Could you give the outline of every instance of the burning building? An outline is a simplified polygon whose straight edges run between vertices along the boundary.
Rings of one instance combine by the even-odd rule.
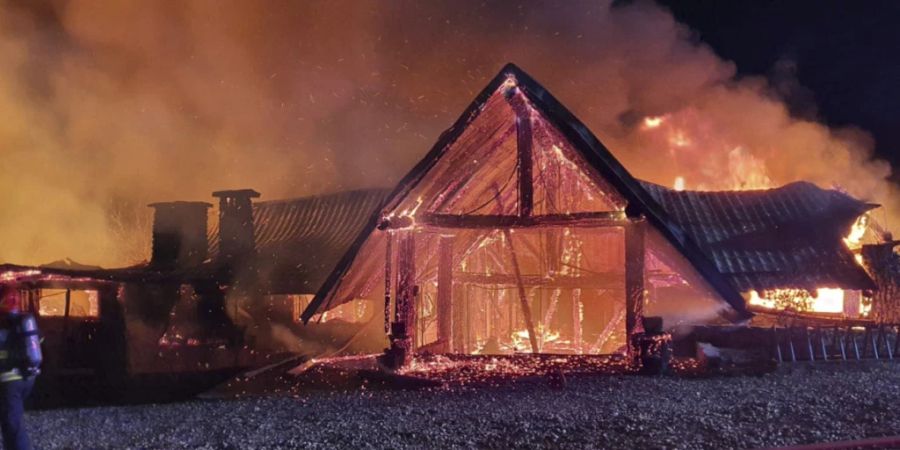
[[[825,303],[835,312],[858,315],[861,294],[877,286],[843,241],[861,216],[875,206],[841,193],[799,181],[777,189],[734,192],[695,192],[671,189],[635,179],[578,119],[532,78],[513,65],[507,65],[481,93],[458,120],[400,183],[374,214],[301,317],[305,322],[347,304],[380,305],[393,353],[405,358],[410,352],[473,354],[544,353],[583,354],[619,354],[627,352],[633,335],[640,331],[642,316],[662,316],[668,325],[723,322],[745,323],[753,316],[747,303],[772,308],[773,297],[786,296]]]
[[[776,189],[706,192],[671,189],[634,178],[601,142],[549,92],[517,67],[507,65],[393,191],[373,189],[286,200],[254,201],[261,195],[251,189],[216,192],[218,217],[209,225],[209,202],[155,202],[152,255],[148,263],[117,269],[61,265],[36,267],[0,266],[0,282],[20,292],[24,308],[37,312],[47,338],[48,372],[98,374],[118,380],[148,374],[208,372],[262,364],[272,352],[313,353],[376,352],[388,345],[401,357],[416,352],[467,354],[548,353],[582,355],[626,354],[646,315],[662,317],[666,326],[718,323],[747,323],[756,311],[774,311],[788,306],[852,317],[860,316],[863,294],[878,287],[857,259],[867,251],[851,250],[845,239],[874,205],[800,181]]]

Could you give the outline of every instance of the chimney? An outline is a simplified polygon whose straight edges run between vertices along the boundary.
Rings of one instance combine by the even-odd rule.
[[[201,264],[208,256],[207,229],[207,212],[211,204],[204,202],[193,202],[177,201],[171,202],[154,203],[147,206],[154,208],[154,217],[152,235],[152,252],[150,264],[153,268],[168,270],[195,266]]]
[[[250,189],[213,192],[213,196],[219,198],[219,260],[229,264],[253,254],[255,250],[255,240],[252,210],[252,199],[260,197],[260,193]]]

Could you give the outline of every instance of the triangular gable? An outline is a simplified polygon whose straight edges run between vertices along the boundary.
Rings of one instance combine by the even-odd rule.
[[[526,177],[531,190],[530,212],[534,215],[563,214],[605,211],[622,211],[626,203],[604,180],[596,175],[590,165],[528,100],[522,91],[509,81],[495,90],[457,138],[443,150],[437,162],[411,186],[407,193],[387,206],[385,215],[406,215],[413,211],[418,213],[462,215],[491,215],[514,216],[520,212],[519,192]],[[529,170],[522,170],[519,146],[527,146]],[[525,132],[520,131],[521,124],[528,128]]]
[[[497,92],[508,92],[523,96],[533,110],[551,125],[550,129],[534,130],[534,139],[544,139],[543,151],[561,152],[552,158],[535,155],[534,162],[531,172],[537,198],[535,206],[551,212],[549,200],[540,198],[542,183],[552,180],[534,178],[558,176],[563,170],[575,175],[567,178],[576,182],[593,204],[582,206],[595,211],[598,203],[608,205],[609,209],[624,210],[629,217],[644,216],[693,266],[707,282],[735,311],[734,320],[745,319],[751,316],[740,293],[720,275],[716,268],[640,184],[575,116],[533,79],[513,64],[507,64],[449,129],[442,134],[433,148],[400,182],[381,209],[376,212],[350,249],[332,273],[301,317],[305,322],[329,303],[340,281],[348,272],[357,256],[387,214],[398,211],[410,214],[423,206],[433,212],[453,211],[471,213],[488,202],[486,187],[492,187],[494,196],[502,199],[505,188],[499,180],[514,167],[501,157],[490,166],[473,159],[471,173],[454,173],[447,169],[461,165],[450,165],[445,159],[460,142],[472,149],[494,142],[500,147],[508,145],[510,132],[515,146],[515,124],[500,116],[516,118],[509,110],[511,102],[504,102]],[[512,195],[509,201],[500,201],[503,210],[500,214],[509,214],[516,197]],[[464,150],[452,154],[453,158],[471,158]],[[480,178],[479,173],[486,166],[494,171]],[[621,198],[608,198],[607,193],[616,191]],[[570,200],[572,207],[579,208],[578,199]],[[516,154],[498,148],[493,154],[503,153]],[[555,146],[554,140],[569,144]],[[448,192],[445,186],[457,186]],[[485,213],[498,214],[496,209]],[[469,139],[482,141],[465,143]],[[429,183],[421,182],[430,177]],[[470,128],[477,124],[480,129]]]

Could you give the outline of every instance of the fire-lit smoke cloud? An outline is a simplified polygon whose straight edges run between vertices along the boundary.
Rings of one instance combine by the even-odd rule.
[[[747,163],[775,184],[806,178],[828,188],[836,182],[855,195],[888,203],[887,163],[870,160],[871,143],[862,131],[832,130],[816,123],[793,119],[763,79],[735,79],[735,68],[699,42],[665,10],[647,1],[616,5],[601,1],[507,2],[330,1],[314,2],[163,1],[159,2],[0,2],[0,261],[40,263],[68,256],[77,260],[108,265],[135,262],[146,248],[146,202],[178,199],[203,200],[216,188],[252,187],[273,198],[364,186],[389,186],[414,164],[504,63],[513,61],[537,78],[590,127],[637,176],[668,185],[682,175],[687,188],[719,188]],[[666,126],[683,123],[688,145],[672,147],[670,137],[644,128],[644,117],[666,117]]]

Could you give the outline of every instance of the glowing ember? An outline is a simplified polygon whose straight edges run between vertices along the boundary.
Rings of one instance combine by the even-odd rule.
[[[619,374],[632,372],[634,368],[630,367],[626,359],[614,356],[572,355],[523,355],[417,355],[411,363],[400,371],[401,374],[443,381],[450,385],[462,385],[474,383],[494,383],[523,377],[544,376],[550,373]]]
[[[560,333],[558,331],[554,331],[547,329],[540,325],[535,328],[535,332],[540,350],[543,350],[545,344],[552,343],[558,341],[560,337]],[[522,329],[512,333],[511,337],[512,341],[512,346],[514,351],[530,351],[529,343],[529,335],[528,330]]]
[[[643,129],[651,129],[658,128],[662,124],[664,120],[664,116],[655,116],[653,117],[645,117],[643,121]]]
[[[0,273],[0,281],[14,281],[21,278],[26,277],[31,277],[42,274],[39,270],[27,270],[23,271],[9,271]]]
[[[669,141],[673,146],[678,147],[686,147],[691,144],[691,140],[687,136],[684,131],[680,130],[676,130],[669,136]]]

